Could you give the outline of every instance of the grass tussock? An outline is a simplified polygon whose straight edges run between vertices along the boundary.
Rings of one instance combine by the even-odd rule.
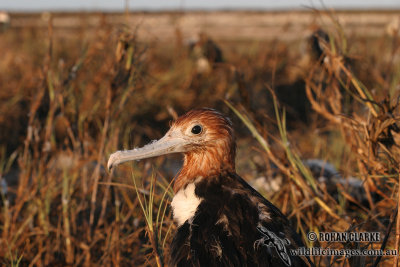
[[[7,190],[2,185],[0,211],[0,256],[2,264],[13,266],[133,266],[165,266],[168,261],[168,245],[175,229],[169,204],[173,194],[170,186],[180,160],[175,157],[154,159],[120,166],[112,175],[105,168],[109,153],[118,149],[139,146],[162,136],[172,119],[192,108],[205,106],[219,109],[233,119],[237,133],[239,156],[237,160],[238,173],[250,182],[259,176],[270,180],[279,175],[283,180],[279,190],[262,193],[287,215],[308,245],[336,249],[399,249],[400,221],[396,217],[400,200],[398,192],[400,160],[399,96],[400,88],[400,46],[399,31],[372,37],[346,34],[334,15],[318,14],[333,23],[325,29],[327,37],[316,36],[322,51],[316,55],[307,36],[289,42],[278,38],[270,41],[225,41],[216,39],[224,58],[205,67],[196,53],[189,51],[179,29],[175,31],[174,42],[152,41],[138,36],[138,28],[112,24],[101,14],[98,26],[88,26],[83,17],[81,26],[68,31],[54,26],[50,16],[45,27],[11,27],[1,33],[0,48],[5,55],[0,64],[0,175],[7,183]],[[361,182],[365,202],[361,203],[349,190],[349,183],[335,183],[333,192],[312,172],[304,160],[315,158],[328,161],[336,167],[344,181],[355,179]],[[382,243],[332,243],[307,241],[309,231],[320,232],[381,232]],[[397,257],[312,257],[317,266],[372,266],[377,263],[390,266]]]

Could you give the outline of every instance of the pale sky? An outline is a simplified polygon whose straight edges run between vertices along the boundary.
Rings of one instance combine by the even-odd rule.
[[[151,10],[182,9],[186,10],[199,9],[257,9],[261,10],[278,9],[304,9],[308,7],[320,8],[322,6],[321,1],[309,0],[236,0],[237,1],[230,0],[111,0],[70,0],[66,1],[48,0],[0,0],[0,10],[13,11],[32,11],[55,10],[65,11],[72,10],[105,10],[103,11],[123,10],[125,6],[125,2],[129,1],[129,6],[131,10]],[[400,0],[324,0],[323,2],[326,7],[331,8],[366,9],[400,9]]]

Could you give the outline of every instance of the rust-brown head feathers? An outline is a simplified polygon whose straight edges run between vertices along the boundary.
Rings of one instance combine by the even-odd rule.
[[[207,108],[202,108],[190,111],[177,119],[163,138],[142,148],[135,149],[127,151],[117,151],[111,155],[108,164],[109,169],[116,165],[127,161],[148,158],[171,153],[184,153],[184,164],[176,179],[174,187],[175,192],[189,183],[200,177],[206,178],[208,176],[217,174],[223,170],[235,171],[235,139],[231,121],[215,110]]]
[[[224,170],[235,171],[235,159],[236,147],[234,133],[231,121],[216,110],[205,108],[190,111],[176,120],[170,129],[178,128],[185,132],[191,132],[194,143],[190,144],[191,148],[185,153],[184,164],[182,169],[175,181],[174,191],[178,191],[183,186],[199,177],[204,177],[215,174]],[[199,133],[192,133],[193,131],[197,132],[201,128]]]

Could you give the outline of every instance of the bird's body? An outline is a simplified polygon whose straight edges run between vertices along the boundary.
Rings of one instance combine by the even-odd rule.
[[[227,172],[222,173],[201,179],[188,185],[177,193],[172,202],[174,217],[179,227],[171,245],[171,257],[170,266],[306,266],[303,260],[295,257],[291,257],[289,249],[303,246],[301,241],[290,227],[288,221],[283,214],[235,173]]]
[[[172,242],[170,252],[170,266],[302,266],[313,265],[308,259],[291,255],[291,250],[304,246],[300,238],[292,229],[286,217],[272,204],[264,198],[241,178],[235,171],[235,143],[233,130],[230,120],[210,108],[190,111],[178,119],[164,137],[155,143],[136,150],[115,152],[110,158],[108,168],[128,160],[145,158],[170,153],[184,153],[184,164],[175,181],[174,187],[175,195],[171,203],[174,219],[179,227]]]

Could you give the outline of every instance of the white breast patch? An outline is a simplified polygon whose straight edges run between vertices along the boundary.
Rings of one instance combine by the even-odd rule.
[[[173,216],[175,221],[177,222],[178,226],[180,226],[185,223],[186,220],[190,220],[194,215],[196,211],[198,206],[201,202],[203,198],[198,198],[195,194],[195,183],[190,183],[192,184],[187,185],[185,189],[179,190],[175,195],[171,203],[173,211]]]

